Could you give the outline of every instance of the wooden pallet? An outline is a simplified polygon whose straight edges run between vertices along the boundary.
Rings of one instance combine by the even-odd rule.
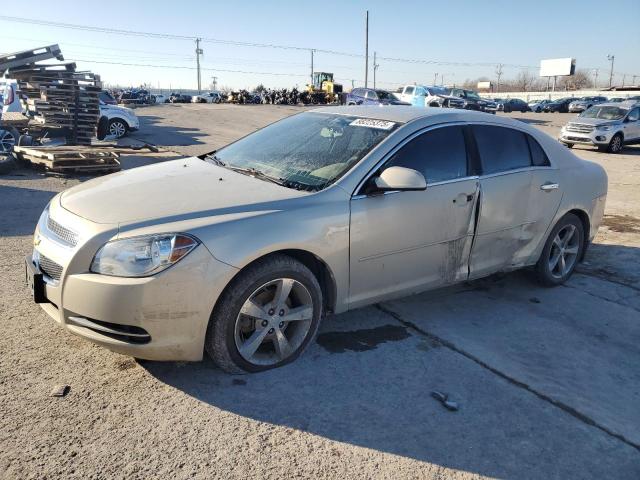
[[[22,94],[27,97],[26,108],[37,123],[58,130],[65,135],[68,144],[90,145],[91,141],[96,135],[97,126],[100,115],[98,95],[102,87],[99,75],[88,72],[77,72],[75,63],[39,64],[31,61],[33,52],[21,52],[10,59],[8,71],[8,76],[17,80]],[[47,54],[59,53],[59,49],[47,49],[43,49]],[[16,62],[14,57],[23,58],[23,63]],[[0,64],[4,60],[0,56]]]
[[[34,164],[42,165],[49,170],[56,172],[66,172],[75,171],[79,172],[96,171],[116,171],[120,170],[120,153],[117,149],[105,147],[67,146],[45,147],[33,147],[15,146],[13,152],[19,160],[28,161]]]

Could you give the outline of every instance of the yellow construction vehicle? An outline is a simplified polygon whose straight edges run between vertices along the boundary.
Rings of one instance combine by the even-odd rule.
[[[313,84],[307,86],[307,91],[310,95],[312,97],[313,103],[331,103],[339,101],[339,96],[343,90],[343,86],[334,82],[333,73],[321,72],[313,72]]]

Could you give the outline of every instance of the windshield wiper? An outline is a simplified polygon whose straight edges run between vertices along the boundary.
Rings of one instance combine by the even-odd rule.
[[[226,167],[227,165],[220,159],[215,155],[216,151],[214,151],[210,153],[206,155],[205,155],[204,159],[208,160],[215,164],[219,166]]]
[[[268,175],[261,171],[254,168],[237,167],[230,165],[222,165],[226,168],[233,171],[250,176],[283,186],[286,186],[284,180]]]

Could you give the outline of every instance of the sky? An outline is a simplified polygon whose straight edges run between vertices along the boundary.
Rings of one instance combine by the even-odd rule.
[[[373,81],[373,56],[376,52],[376,87],[389,89],[411,83],[452,85],[480,77],[496,78],[496,64],[503,64],[503,79],[513,78],[523,69],[536,74],[541,59],[574,57],[578,69],[598,70],[598,81],[603,85],[608,79],[610,65],[606,55],[615,55],[614,83],[620,84],[624,73],[628,85],[636,74],[636,84],[640,83],[640,0],[537,0],[525,2],[520,0],[390,1],[305,2],[284,0],[271,2],[247,0],[240,2],[183,0],[179,2],[136,0],[114,0],[93,8],[80,7],[78,1],[56,0],[56,8],[51,8],[51,1],[29,0],[28,7],[10,8],[22,4],[9,2],[0,13],[0,53],[9,53],[55,43],[59,44],[66,59],[77,61],[79,70],[89,70],[100,74],[106,85],[135,86],[146,84],[165,90],[194,89],[197,85],[195,37],[202,37],[202,89],[211,89],[212,77],[217,76],[217,87],[252,88],[259,84],[274,88],[303,87],[309,81],[311,49],[317,49],[314,55],[314,70],[333,72],[337,81],[348,87],[365,85],[365,11],[369,10],[369,87]],[[160,34],[155,36],[106,33],[73,28],[20,22],[7,16],[41,21]]]

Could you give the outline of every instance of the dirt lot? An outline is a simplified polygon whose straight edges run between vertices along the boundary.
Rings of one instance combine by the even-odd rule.
[[[318,341],[302,359],[285,368],[257,375],[231,377],[217,370],[209,360],[198,364],[141,362],[107,351],[61,330],[29,299],[23,283],[22,257],[31,251],[31,234],[42,208],[55,193],[83,181],[85,177],[60,178],[25,169],[0,177],[0,269],[3,277],[0,301],[4,331],[0,341],[0,478],[474,478],[478,477],[537,478],[640,478],[640,183],[640,148],[634,147],[616,156],[576,147],[576,154],[605,166],[610,178],[606,222],[578,272],[567,285],[549,290],[536,286],[525,272],[502,275],[332,317],[323,324]],[[292,107],[211,105],[160,105],[137,110],[142,127],[132,138],[165,146],[171,151],[159,156],[131,156],[124,159],[125,168],[212,150],[263,125],[301,109]],[[569,114],[512,114],[555,136]],[[460,405],[459,412],[449,412],[429,396],[432,390],[447,391]],[[64,399],[48,396],[56,383],[72,386]]]

